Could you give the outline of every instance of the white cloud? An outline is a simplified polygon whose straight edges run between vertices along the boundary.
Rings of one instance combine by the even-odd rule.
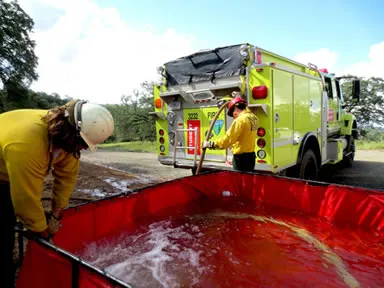
[[[32,89],[49,93],[57,92],[61,95],[68,95],[72,97],[86,99],[99,103],[119,103],[121,94],[129,94],[134,89],[139,87],[140,82],[158,78],[156,67],[168,61],[192,52],[197,49],[196,42],[193,37],[177,33],[173,28],[161,33],[155,33],[149,25],[141,29],[135,28],[121,18],[116,8],[102,8],[91,0],[20,0],[20,4],[34,19],[36,28],[33,37],[36,41],[36,53],[39,58],[39,64],[38,68],[39,80],[32,85]]]
[[[344,69],[343,68],[342,74],[349,74],[356,75],[362,77],[379,77],[384,78],[384,42],[383,42],[370,46],[368,57],[370,59],[367,61],[356,63],[351,65]]]
[[[35,24],[35,32],[32,37],[37,41],[36,53],[39,58],[39,64],[38,68],[39,80],[32,85],[31,89],[86,99],[100,103],[119,103],[121,94],[129,94],[144,80],[157,79],[156,67],[168,61],[193,52],[202,48],[200,43],[190,35],[181,34],[172,29],[162,32],[154,32],[150,26],[138,28],[122,19],[116,8],[102,8],[92,0],[19,0],[20,5],[33,17]],[[321,68],[325,68],[339,75],[349,73],[364,77],[375,76],[384,77],[384,41],[370,47],[367,61],[350,65],[346,67],[340,67],[337,62],[339,54],[326,48],[297,54],[293,59],[304,64],[312,63]]]
[[[322,48],[312,52],[306,52],[297,54],[294,58],[294,60],[301,63],[306,65],[309,63],[311,63],[315,65],[320,69],[322,68],[326,68],[331,73],[335,70],[336,66],[337,58],[340,56],[335,52],[331,51],[327,48]]]
[[[352,63],[344,67],[340,67],[338,63],[339,54],[335,52],[331,51],[327,48],[323,48],[316,51],[310,52],[306,52],[297,54],[294,58],[297,61],[304,64],[308,64],[310,62],[318,66],[318,68],[327,68],[329,72],[334,73],[338,75],[343,75],[350,74],[355,75],[361,77],[379,77],[384,78],[384,42],[383,42],[370,46],[367,61],[364,61],[356,63]]]

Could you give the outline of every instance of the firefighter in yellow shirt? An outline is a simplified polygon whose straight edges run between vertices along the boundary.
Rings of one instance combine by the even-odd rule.
[[[0,114],[0,227],[2,234],[2,241],[0,247],[1,270],[0,277],[3,287],[13,287],[14,279],[13,250],[15,238],[14,228],[17,218],[29,231],[49,241],[59,228],[62,211],[67,205],[77,179],[79,167],[80,150],[85,149],[95,150],[95,145],[105,141],[112,133],[114,129],[114,122],[112,116],[108,110],[99,105],[78,100],[73,100],[63,106],[59,106],[49,110],[25,109],[15,110]],[[41,202],[42,190],[45,177],[49,174],[51,168],[53,177],[52,206],[50,211],[45,212]]]
[[[237,96],[232,99],[228,105],[228,115],[234,118],[232,125],[223,137],[215,141],[204,141],[201,148],[220,149],[226,149],[232,146],[233,159],[232,161],[233,169],[243,171],[253,171],[254,169],[256,156],[254,151],[255,149],[255,142],[258,124],[258,120],[255,114],[250,111],[247,107],[247,102],[241,97]]]

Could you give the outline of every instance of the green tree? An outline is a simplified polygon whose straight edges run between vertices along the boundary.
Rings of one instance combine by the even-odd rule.
[[[8,1],[0,0],[0,80],[5,87],[7,88],[12,85],[11,89],[14,89],[16,85],[29,86],[31,82],[38,79],[38,75],[36,69],[38,59],[34,52],[35,42],[30,39],[30,33],[32,33],[34,22],[30,16],[24,11],[16,1]]]
[[[121,97],[121,105],[113,105],[109,104],[105,106],[113,115],[115,122],[115,129],[114,133],[109,140],[115,139],[117,141],[155,140],[155,122],[149,112],[153,111],[153,82],[144,82],[139,89],[135,89],[132,93]]]
[[[114,119],[115,125],[114,133],[112,134],[110,139],[107,140],[111,141],[113,138],[117,141],[130,141],[135,140],[134,138],[136,134],[136,129],[134,129],[130,123],[133,113],[133,109],[130,107],[125,105],[111,104],[106,104],[105,106],[111,113]]]
[[[17,86],[12,88],[8,87],[8,91],[0,90],[0,113],[16,109],[30,108],[35,109],[49,109],[54,107],[63,105],[72,99],[72,98],[66,96],[62,97],[55,93],[51,95],[44,92],[36,92],[21,86]]]
[[[141,89],[137,93],[138,108],[134,116],[132,121],[132,125],[138,129],[138,135],[141,140],[148,140],[152,141],[156,139],[156,135],[155,124],[154,120],[150,114],[148,114],[154,110],[153,92],[153,88],[154,84],[155,83],[147,81],[141,84]]]
[[[352,93],[352,84],[350,80],[343,80],[341,85],[345,102],[345,109],[350,112],[354,114],[357,119],[358,127],[365,129],[369,127],[380,126],[384,127],[384,79],[376,77],[372,77],[365,80],[361,80],[360,102],[353,101],[351,97]]]
[[[383,142],[384,140],[384,133],[383,129],[373,128],[366,128],[361,130],[361,135],[364,140],[375,142]]]

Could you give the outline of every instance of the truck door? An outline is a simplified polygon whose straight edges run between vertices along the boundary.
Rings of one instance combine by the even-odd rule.
[[[325,77],[325,82],[326,90],[328,94],[328,117],[327,121],[328,125],[328,134],[330,135],[337,132],[339,128],[338,125],[340,114],[338,110],[339,102],[335,81],[328,77]]]
[[[289,165],[295,161],[295,157],[293,153],[293,77],[291,73],[278,70],[273,70],[273,121],[274,125],[273,134],[273,157],[274,169],[278,169]]]

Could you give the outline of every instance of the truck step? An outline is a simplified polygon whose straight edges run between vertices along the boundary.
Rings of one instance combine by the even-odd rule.
[[[339,139],[329,139],[327,142],[327,157],[330,161],[327,163],[331,164],[335,164],[343,160],[343,152],[345,145],[345,140],[341,138],[337,138]]]

